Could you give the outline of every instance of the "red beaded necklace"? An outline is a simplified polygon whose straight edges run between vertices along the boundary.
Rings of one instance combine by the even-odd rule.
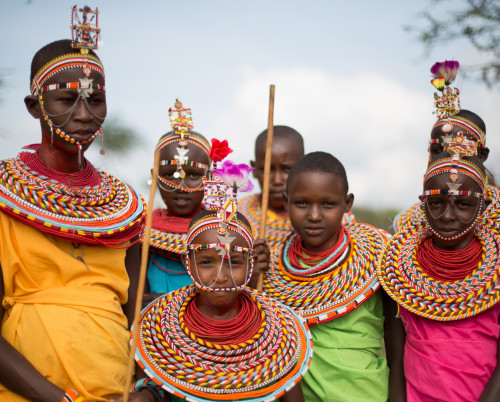
[[[474,236],[471,241],[464,249],[458,250],[444,250],[437,247],[433,244],[432,236],[420,244],[417,249],[416,256],[418,262],[422,270],[431,277],[440,281],[451,282],[464,279],[468,276],[477,268],[482,256],[482,246],[479,240]]]
[[[85,159],[83,169],[74,173],[64,173],[58,172],[46,166],[43,161],[39,157],[38,152],[22,152],[20,156],[23,163],[24,163],[32,170],[41,175],[45,176],[49,179],[55,180],[63,184],[68,185],[81,187],[90,186],[96,186],[100,184],[100,178],[98,172],[89,161]],[[25,147],[34,150],[38,150],[39,146],[38,144]]]
[[[244,291],[239,294],[240,310],[235,318],[228,320],[215,320],[204,315],[197,307],[198,294],[188,304],[185,312],[184,319],[186,326],[191,333],[202,340],[222,345],[238,344],[249,340],[258,332],[262,325],[262,316],[256,304]]]
[[[289,249],[288,256],[290,263],[294,268],[299,269],[305,267],[312,267],[319,264],[339,248],[344,239],[345,229],[342,225],[337,240],[333,247],[321,252],[314,252],[304,249],[303,240],[298,235],[294,240]],[[349,244],[347,241],[342,248],[342,250],[338,250],[337,254],[340,256]],[[319,269],[323,267],[318,267]]]

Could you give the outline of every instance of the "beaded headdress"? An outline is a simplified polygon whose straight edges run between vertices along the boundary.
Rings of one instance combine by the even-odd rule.
[[[232,151],[225,140],[221,142],[216,139],[212,139],[212,146],[209,155],[213,164],[213,168],[204,179],[204,208],[215,213],[206,215],[193,223],[189,229],[186,240],[188,250],[196,250],[214,248],[218,250],[220,255],[226,258],[232,251],[249,253],[250,259],[250,268],[247,272],[246,280],[241,286],[234,283],[234,287],[219,289],[199,283],[193,278],[194,283],[199,287],[208,290],[235,290],[243,288],[250,280],[253,269],[253,264],[251,257],[254,236],[252,227],[237,218],[237,191],[249,191],[254,187],[249,180],[249,173],[254,169],[244,164],[236,165],[229,161],[225,161],[221,169],[217,169],[217,163],[221,161]],[[217,229],[219,243],[205,244],[193,244],[193,240],[202,232],[211,229]],[[234,239],[230,232],[237,233],[244,238],[248,246],[244,248],[230,245]],[[192,275],[189,267],[188,272]]]
[[[72,47],[80,51],[59,56],[48,62],[34,75],[31,85],[31,93],[39,97],[43,117],[51,129],[51,147],[52,145],[54,132],[68,142],[77,144],[79,151],[79,161],[81,166],[81,157],[82,145],[92,142],[99,133],[102,137],[102,132],[100,128],[87,140],[80,142],[68,135],[61,129],[70,119],[79,101],[83,99],[87,108],[100,127],[103,123],[106,116],[97,116],[88,103],[87,99],[94,90],[99,90],[105,92],[105,86],[93,83],[93,79],[89,78],[92,70],[96,71],[104,77],[104,68],[99,59],[88,53],[90,49],[97,49],[100,42],[100,29],[98,25],[98,8],[93,10],[87,6],[79,9],[75,4],[72,8],[71,20],[72,40]],[[43,93],[59,89],[77,89],[78,96],[74,104],[64,115],[68,114],[68,119],[62,124],[56,125],[52,122],[51,117],[58,117],[45,111]],[[72,68],[82,68],[83,76],[78,82],[60,83],[47,85],[43,85],[49,78],[60,72]],[[104,153],[103,147],[100,154]]]
[[[161,188],[163,184],[173,189],[174,191],[179,189],[186,192],[203,191],[203,185],[195,188],[189,188],[183,185],[183,181],[186,176],[183,166],[193,166],[208,171],[208,165],[190,160],[188,155],[189,151],[186,145],[191,144],[196,146],[208,155],[210,150],[210,145],[206,139],[197,133],[191,131],[193,128],[191,113],[191,109],[184,106],[177,98],[173,108],[169,108],[169,117],[172,131],[161,137],[155,149],[155,152],[160,150],[172,143],[177,143],[176,154],[172,160],[160,160],[160,166],[166,166],[171,165],[176,166],[176,171],[173,175],[175,179],[182,179],[180,184],[174,182],[161,177],[159,177],[159,184]]]
[[[475,124],[469,120],[457,114],[460,112],[460,92],[458,88],[451,88],[450,85],[455,79],[459,70],[459,61],[446,61],[435,63],[431,69],[431,73],[434,77],[431,82],[442,94],[434,93],[435,105],[435,112],[438,118],[433,128],[440,127],[444,135],[438,139],[432,139],[430,143],[438,143],[445,145],[454,139],[451,135],[454,126],[458,127],[459,133],[471,135],[476,140],[476,146],[484,147],[486,139],[485,132]]]

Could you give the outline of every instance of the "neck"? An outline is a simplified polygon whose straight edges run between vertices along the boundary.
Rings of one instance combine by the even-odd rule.
[[[58,147],[56,143],[51,147],[50,135],[42,135],[42,142],[38,151],[39,159],[49,168],[58,172],[65,173],[74,173],[81,170],[78,160],[78,149],[76,154],[68,152]],[[83,162],[83,151],[82,153],[82,164]]]
[[[201,292],[200,296],[197,301],[197,306],[200,311],[206,316],[212,319],[217,320],[224,321],[229,320],[235,318],[238,314],[241,308],[241,304],[238,296],[239,292],[234,292],[238,294],[230,302],[223,305],[216,305],[205,300]]]

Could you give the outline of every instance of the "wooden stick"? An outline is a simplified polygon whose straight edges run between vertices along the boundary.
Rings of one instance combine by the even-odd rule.
[[[265,235],[267,213],[269,193],[270,173],[272,149],[274,126],[273,122],[275,89],[275,85],[271,84],[270,89],[268,123],[267,136],[265,157],[264,170],[264,176],[262,194],[259,230],[259,238],[264,239]],[[258,279],[257,289],[262,292],[263,286],[264,273],[260,271]]]
[[[154,164],[152,174],[152,180],[149,197],[148,207],[144,232],[142,243],[141,258],[141,263],[134,318],[134,324],[128,364],[127,370],[125,387],[123,397],[123,402],[128,402],[129,396],[135,364],[135,352],[139,331],[139,318],[142,307],[147,268],[151,229],[152,225],[153,207],[156,189],[158,175],[160,156],[160,150],[156,150],[154,157]]]

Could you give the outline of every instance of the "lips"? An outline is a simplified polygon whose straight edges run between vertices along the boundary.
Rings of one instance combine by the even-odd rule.
[[[69,133],[70,137],[79,142],[83,142],[88,141],[94,136],[95,132],[89,131],[78,131],[70,134]]]
[[[176,198],[172,201],[174,201],[176,205],[181,206],[185,206],[191,203],[191,199],[189,198]]]
[[[322,234],[324,230],[324,228],[322,227],[305,227],[304,230],[304,232],[308,234],[310,236],[317,236]]]

